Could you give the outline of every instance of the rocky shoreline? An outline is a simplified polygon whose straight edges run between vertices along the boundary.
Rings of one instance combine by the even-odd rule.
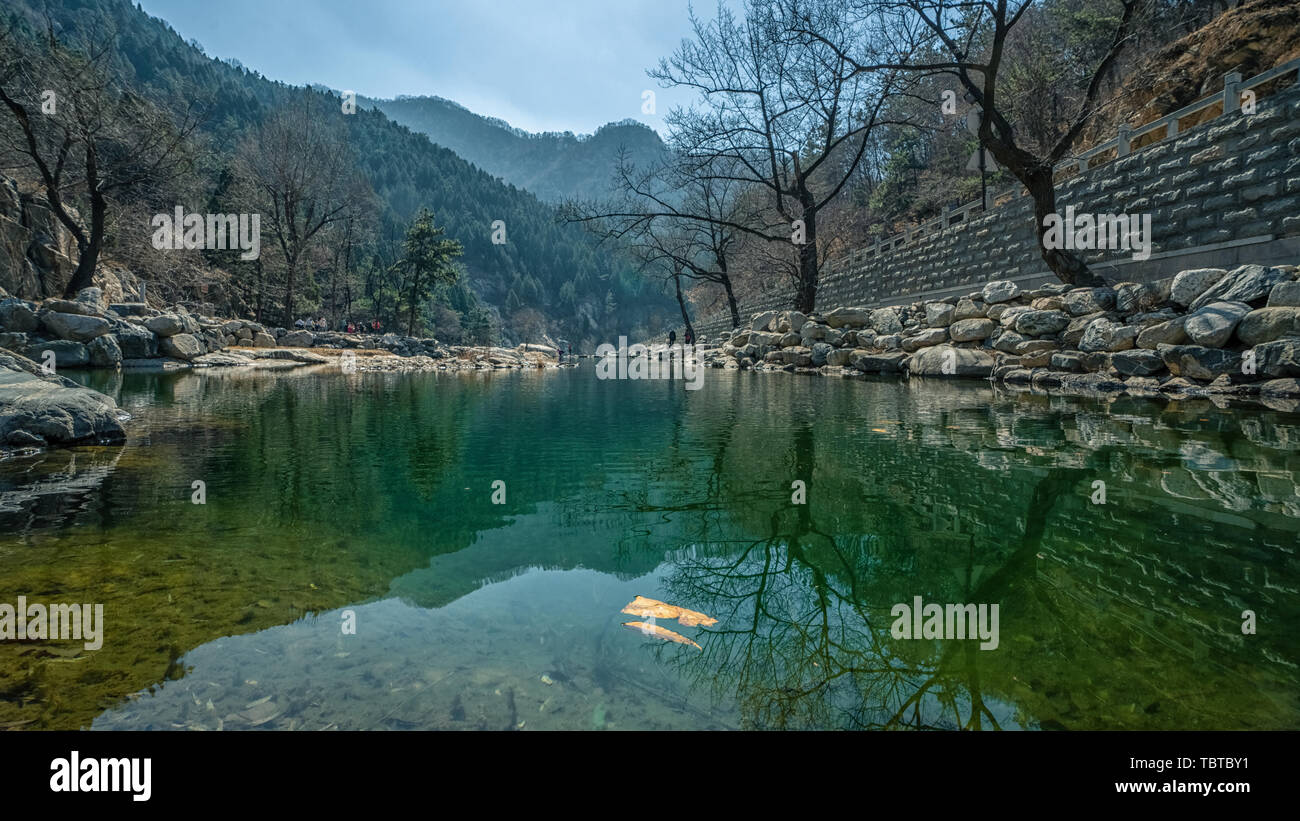
[[[125,438],[123,423],[129,417],[118,409],[113,399],[56,374],[63,368],[105,368],[164,372],[212,367],[282,368],[309,365],[336,365],[346,372],[399,371],[462,371],[564,367],[553,346],[526,343],[515,348],[450,346],[433,339],[386,334],[353,334],[272,328],[244,319],[222,319],[192,314],[180,305],[163,311],[143,303],[106,303],[100,288],[86,288],[73,299],[50,298],[37,303],[0,292],[0,451],[25,450],[52,445],[119,442]]]
[[[899,374],[904,376],[980,378],[1011,386],[1068,394],[1251,399],[1295,411],[1300,407],[1300,267],[1244,265],[1231,271],[1209,268],[1189,270],[1155,282],[1082,289],[1056,283],[1025,292],[1011,281],[995,281],[965,296],[879,308],[843,307],[810,315],[791,311],[755,313],[749,324],[703,354],[704,363],[713,367],[819,373],[830,375]]]

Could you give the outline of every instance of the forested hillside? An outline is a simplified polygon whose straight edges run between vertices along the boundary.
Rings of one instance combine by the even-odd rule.
[[[665,146],[654,130],[633,120],[607,124],[591,135],[575,135],[569,132],[532,134],[512,127],[502,120],[483,117],[454,102],[437,97],[402,97],[392,100],[359,99],[359,104],[376,107],[391,119],[426,135],[435,143],[450,149],[461,157],[509,183],[525,189],[548,202],[601,195],[609,188],[621,151],[625,151],[629,161],[642,168],[661,161]]]
[[[112,204],[105,258],[123,263],[174,299],[224,293],[231,312],[258,312],[265,321],[291,323],[283,313],[287,286],[276,241],[267,236],[261,260],[247,262],[225,252],[157,252],[147,244],[149,217],[181,204],[189,211],[239,212],[240,153],[258,153],[249,143],[275,111],[309,109],[339,114],[324,126],[344,132],[351,166],[360,170],[372,193],[351,222],[331,225],[308,251],[294,286],[294,314],[325,315],[332,322],[377,318],[390,327],[403,312],[401,284],[391,274],[405,230],[421,207],[428,207],[440,227],[463,246],[461,281],[438,290],[419,312],[424,331],[452,341],[516,341],[546,333],[579,340],[647,325],[670,304],[634,274],[632,265],[594,242],[580,227],[559,223],[552,207],[526,191],[502,182],[424,136],[361,104],[348,115],[335,95],[274,82],[235,62],[207,57],[198,42],[186,42],[166,23],[125,0],[18,1],[6,4],[1,20],[17,47],[38,49],[48,23],[60,44],[108,45],[103,62],[115,85],[138,92],[176,122],[191,112],[202,118],[188,148],[194,157],[189,173],[154,186],[140,186]],[[7,163],[7,173],[30,185],[36,174],[20,163]]]

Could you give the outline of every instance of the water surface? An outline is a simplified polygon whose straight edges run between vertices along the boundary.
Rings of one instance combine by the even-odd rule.
[[[976,382],[864,380],[710,371],[697,392],[671,382],[600,381],[590,365],[558,373],[352,374],[326,370],[83,375],[135,416],[126,446],[80,448],[0,461],[0,601],[103,602],[107,625],[103,649],[86,652],[77,641],[0,642],[0,727],[140,729],[618,729],[739,728],[1216,729],[1300,727],[1299,619],[1300,415],[1265,409],[1219,408],[1207,402],[1098,401],[1002,392]],[[998,649],[963,640],[893,638],[891,609],[920,595],[925,602],[999,604]],[[662,623],[701,645],[671,644],[624,627],[620,609],[639,593],[717,617],[711,628]],[[796,479],[806,484],[806,504],[792,503]],[[1244,610],[1255,613],[1256,633],[1242,633]],[[194,481],[204,482],[205,504],[193,504]],[[505,482],[505,504],[492,503],[496,481]]]

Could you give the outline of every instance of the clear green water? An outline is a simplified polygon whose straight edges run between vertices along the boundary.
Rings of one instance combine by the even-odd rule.
[[[1195,402],[1089,401],[996,392],[983,384],[874,381],[710,371],[698,392],[667,382],[598,381],[589,362],[568,372],[344,376],[336,371],[84,376],[136,416],[125,447],[73,449],[0,462],[0,599],[105,604],[105,646],[91,653],[72,641],[0,642],[0,728],[348,729],[938,728],[1300,728],[1300,563],[1300,415]],[[928,603],[998,603],[1000,639],[995,651],[971,641],[893,638],[891,608],[916,596]],[[660,621],[702,645],[669,644],[622,626],[621,608],[639,593],[717,617],[708,629]],[[791,504],[793,480],[807,482],[807,504]],[[1256,634],[1242,634],[1242,610],[1256,613]],[[206,505],[192,504],[193,481],[206,482]],[[492,504],[493,481],[506,482],[506,504]],[[1093,504],[1094,480],[1106,482],[1106,504]],[[355,617],[356,635],[343,633],[345,610]]]

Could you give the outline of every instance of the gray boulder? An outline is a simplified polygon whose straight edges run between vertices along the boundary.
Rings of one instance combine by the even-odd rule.
[[[1123,376],[1148,376],[1156,374],[1164,370],[1166,366],[1160,354],[1151,350],[1136,349],[1117,352],[1110,356],[1110,365]]]
[[[1290,280],[1290,275],[1282,269],[1255,265],[1243,265],[1231,272],[1209,288],[1191,303],[1190,308],[1194,311],[1213,302],[1250,302],[1267,297],[1276,284]]]
[[[20,299],[10,298],[0,301],[0,330],[8,332],[29,332],[34,331],[39,327],[40,321],[33,304]]]
[[[1021,289],[1017,284],[1008,280],[1001,280],[987,283],[982,290],[981,294],[985,303],[991,305],[1008,302],[1019,296]]]
[[[896,308],[889,307],[872,310],[869,319],[869,326],[878,334],[885,335],[902,333],[903,327]]]
[[[1204,292],[1227,275],[1227,270],[1215,268],[1202,268],[1182,271],[1174,277],[1171,289],[1170,301],[1184,307],[1192,305]]]
[[[1123,325],[1104,318],[1098,318],[1090,323],[1085,330],[1079,342],[1079,350],[1084,352],[1117,351],[1132,348],[1138,333],[1138,328]]]
[[[1267,307],[1300,307],[1300,281],[1286,281],[1276,284],[1270,292]]]
[[[750,326],[751,330],[765,331],[769,330],[769,327],[778,316],[778,312],[774,311],[766,311],[753,315]],[[310,342],[306,345],[294,345],[299,347],[310,347]],[[284,342],[281,344],[292,345],[295,343]],[[304,330],[296,333],[307,333]]]
[[[1256,345],[1285,337],[1300,336],[1300,307],[1267,307],[1249,312],[1241,321],[1236,330],[1238,338],[1247,345]]]
[[[1115,307],[1116,297],[1115,291],[1107,287],[1077,288],[1067,292],[1064,296],[1066,310],[1073,316],[1080,316],[1101,311],[1109,311]]]
[[[946,327],[952,323],[956,306],[940,302],[933,302],[925,305],[925,324],[931,328],[939,328]]]
[[[41,319],[46,329],[58,338],[80,342],[86,342],[111,331],[111,323],[106,319],[96,316],[55,312],[43,313]]]
[[[866,327],[870,322],[871,310],[863,307],[838,307],[824,315],[824,323],[832,328],[839,328],[847,326],[855,328]],[[806,321],[807,318],[797,312],[791,312]],[[791,326],[791,331],[798,331],[793,322]],[[799,322],[800,328],[803,322]]]
[[[1140,331],[1136,340],[1136,347],[1154,350],[1161,344],[1184,344],[1188,339],[1184,326],[1186,320],[1185,316],[1169,320],[1145,327]]]
[[[60,445],[88,442],[119,442],[125,440],[125,433],[116,404],[112,398],[59,377],[42,374],[39,364],[20,356],[0,353],[0,443],[19,446],[47,444]]]
[[[170,337],[185,331],[185,324],[179,316],[167,314],[148,318],[145,322],[145,326],[151,331],[161,337]]]
[[[1260,344],[1251,349],[1254,353],[1256,372],[1264,376],[1275,378],[1300,376],[1300,338],[1284,338]]]
[[[820,367],[827,364],[829,354],[835,350],[829,343],[820,342],[813,345],[811,349],[811,359],[812,365]]]
[[[1064,330],[1070,324],[1070,317],[1064,312],[1057,310],[1031,310],[1016,315],[1013,326],[1018,333],[1030,336],[1040,336],[1058,333]]]
[[[114,368],[118,366],[123,358],[122,351],[116,338],[112,335],[104,335],[96,338],[87,345],[89,356],[89,364],[94,367]]]
[[[199,341],[192,334],[177,334],[164,337],[159,341],[159,353],[164,356],[189,361],[201,356],[205,351]]]
[[[312,332],[304,330],[295,330],[284,335],[280,340],[281,345],[289,347],[312,347],[315,337]],[[387,347],[395,346],[401,343],[394,334],[386,334],[383,338],[383,344]],[[768,322],[775,318],[775,312],[766,312],[770,315]],[[393,337],[391,346],[388,342],[389,337]],[[759,319],[755,318],[755,329]]]
[[[1243,318],[1251,312],[1250,306],[1243,302],[1212,302],[1194,311],[1185,318],[1184,331],[1194,344],[1210,347],[1221,347],[1226,344]]]
[[[30,345],[25,352],[26,357],[40,364],[44,364],[46,351],[52,351],[54,355],[54,361],[55,367],[85,367],[89,362],[89,352],[84,344],[68,340],[55,340],[47,342],[38,342]]]
[[[911,375],[930,376],[988,377],[996,363],[993,354],[985,350],[969,348],[956,348],[945,345],[925,348],[913,354],[907,362],[907,369]]]
[[[1174,376],[1185,377],[1205,381],[1210,381],[1223,374],[1240,374],[1241,354],[1221,349],[1190,345],[1160,345],[1158,352],[1166,366]]]
[[[989,337],[998,326],[994,321],[982,318],[971,318],[955,321],[948,329],[948,334],[954,342],[960,342],[981,341]]]
[[[157,337],[145,327],[130,323],[124,323],[116,327],[114,334],[124,359],[149,358],[157,355],[158,345]]]

